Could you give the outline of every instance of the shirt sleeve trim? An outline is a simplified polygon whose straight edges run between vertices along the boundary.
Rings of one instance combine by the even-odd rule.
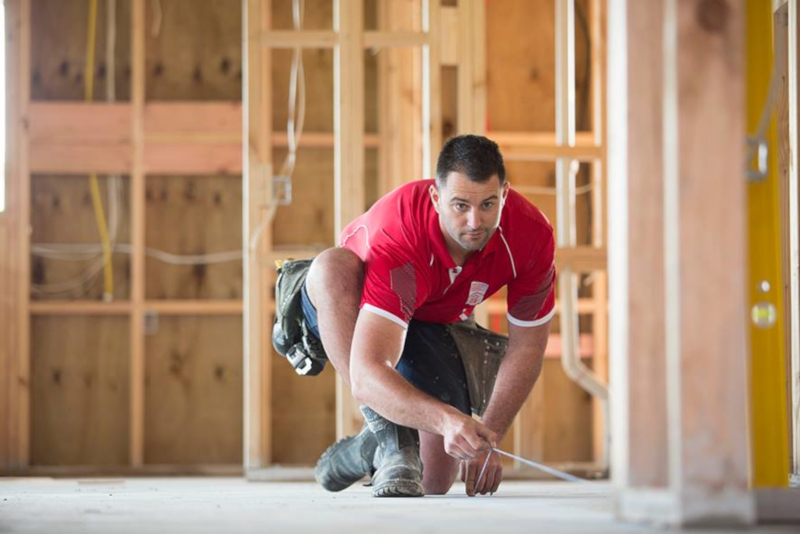
[[[555,306],[553,306],[552,310],[545,316],[541,318],[530,321],[524,321],[514,318],[509,312],[507,315],[508,321],[512,324],[516,326],[523,327],[533,327],[542,325],[550,321],[555,314]]]
[[[370,304],[363,304],[362,309],[373,313],[386,318],[406,329],[408,328],[408,324],[397,316],[387,311]]]

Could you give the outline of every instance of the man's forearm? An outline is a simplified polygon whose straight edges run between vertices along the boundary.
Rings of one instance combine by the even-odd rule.
[[[481,421],[501,436],[505,435],[536,382],[541,372],[549,331],[549,323],[538,327],[536,331],[526,332],[524,339],[516,338],[512,334],[508,350],[501,364],[489,404]]]
[[[417,389],[395,370],[385,365],[372,365],[359,371],[359,376],[353,378],[357,387],[354,394],[359,402],[365,404],[389,420],[397,424],[441,435],[449,418],[460,413],[454,408]]]

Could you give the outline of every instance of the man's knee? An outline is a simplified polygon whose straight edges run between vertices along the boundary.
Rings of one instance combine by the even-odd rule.
[[[444,495],[450,490],[455,480],[455,477],[438,477],[434,479],[423,477],[423,486],[426,495]]]
[[[317,256],[312,263],[307,278],[307,288],[313,301],[318,289],[329,293],[334,292],[338,293],[343,292],[353,293],[357,292],[359,296],[363,283],[363,262],[357,255],[348,249],[340,248],[332,248],[324,251]]]

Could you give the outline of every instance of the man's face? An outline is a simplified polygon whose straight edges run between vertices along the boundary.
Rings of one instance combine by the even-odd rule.
[[[501,186],[497,175],[493,175],[489,180],[483,183],[473,182],[461,173],[452,172],[448,175],[445,186],[439,190],[435,184],[430,187],[431,198],[439,214],[440,226],[447,237],[466,252],[472,252],[482,249],[499,226],[502,206],[508,193],[508,182]]]

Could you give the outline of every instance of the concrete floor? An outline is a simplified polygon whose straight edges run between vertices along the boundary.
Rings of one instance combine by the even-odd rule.
[[[51,479],[53,478],[0,478],[0,533],[16,532],[71,533],[75,532],[120,533],[225,533],[243,532],[276,533],[372,533],[376,534],[454,532],[459,534],[509,532],[542,533],[632,533],[665,531],[615,522],[610,487],[606,482],[579,486],[570,483],[505,481],[495,496],[468,498],[463,493],[463,484],[458,484],[448,495],[415,499],[373,499],[369,489],[359,485],[338,494],[328,493],[312,483],[248,482],[240,478],[200,478]],[[759,527],[758,532],[799,532],[796,527]]]

